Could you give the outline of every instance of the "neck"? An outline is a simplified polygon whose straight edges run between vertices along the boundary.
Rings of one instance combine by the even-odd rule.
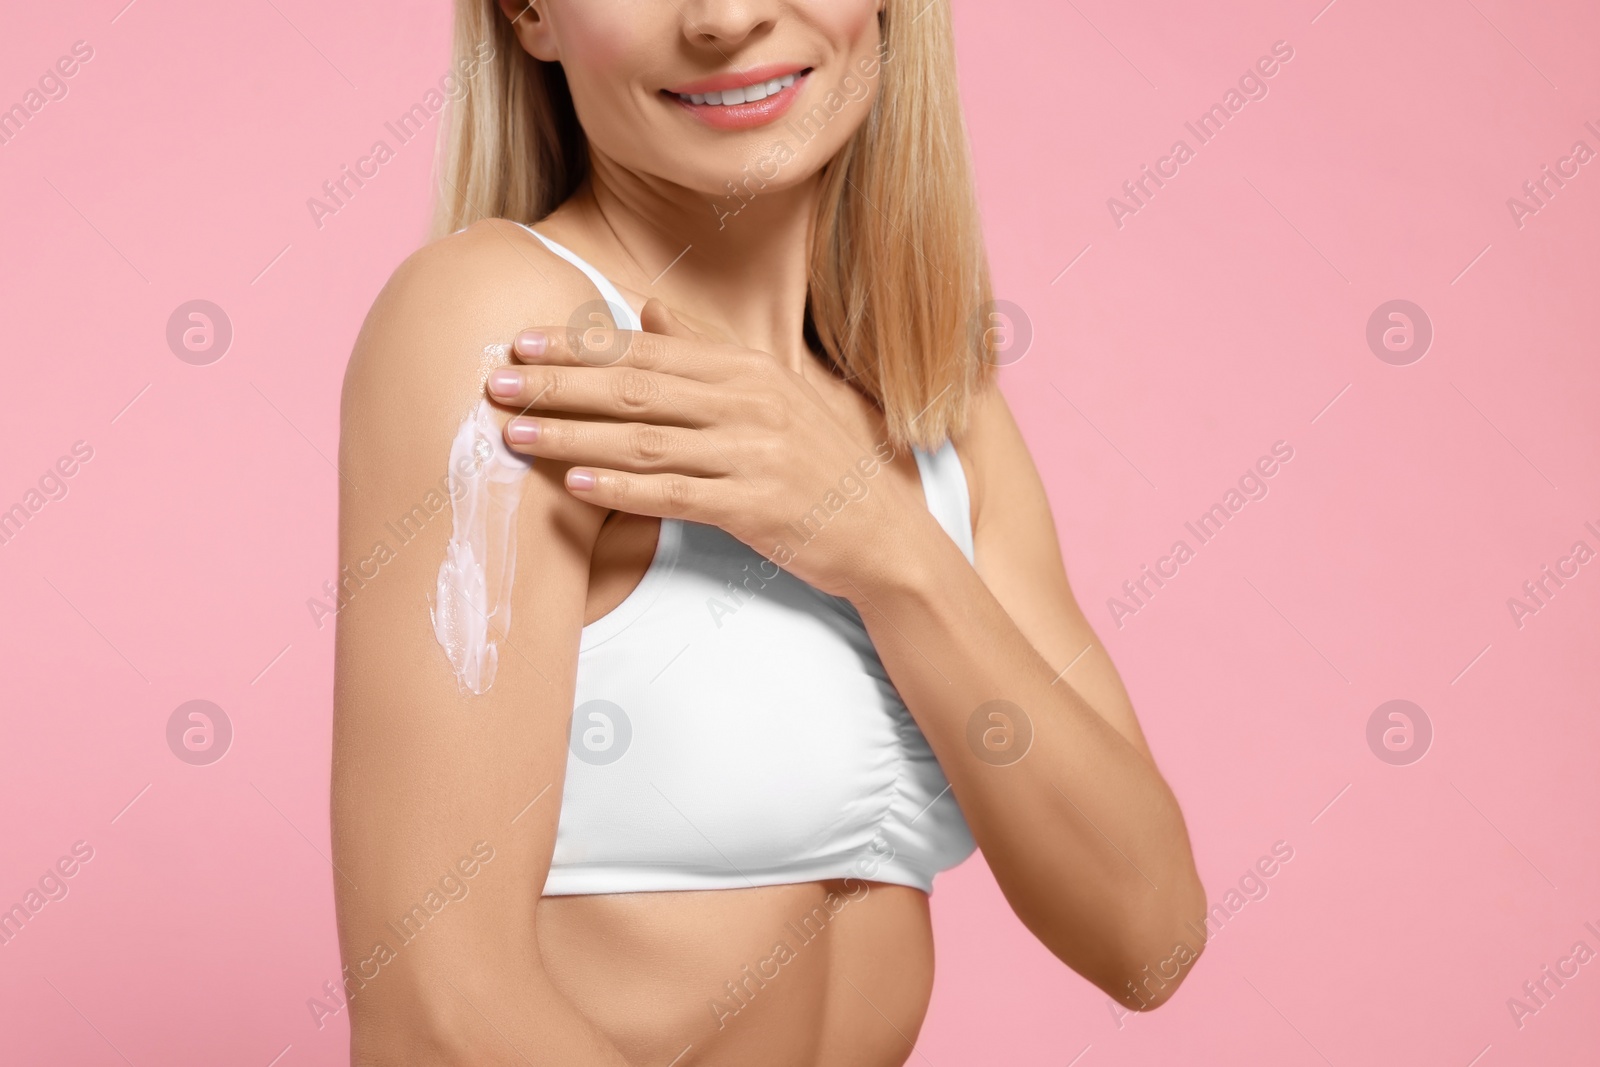
[[[713,197],[628,171],[591,149],[591,172],[581,189],[550,218],[564,228],[567,224],[604,250],[604,262],[595,264],[616,281],[646,296],[655,296],[695,328],[752,349],[767,352],[799,373],[814,359],[804,343],[803,332],[813,220],[821,186],[820,175],[789,189]]]

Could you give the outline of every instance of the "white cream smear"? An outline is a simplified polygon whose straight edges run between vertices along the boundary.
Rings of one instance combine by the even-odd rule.
[[[511,451],[504,442],[494,406],[485,398],[463,419],[450,447],[448,479],[452,511],[452,532],[439,573],[430,615],[435,635],[446,654],[463,690],[482,695],[494,683],[498,660],[498,645],[511,626],[511,599],[516,553],[516,512],[534,459]]]

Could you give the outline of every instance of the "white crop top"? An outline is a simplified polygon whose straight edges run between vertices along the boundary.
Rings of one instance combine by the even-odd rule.
[[[931,890],[934,875],[963,861],[976,847],[944,773],[890,680],[853,605],[792,576],[718,527],[670,518],[661,520],[655,554],[641,581],[617,608],[582,629],[565,785],[546,895],[723,889],[852,877]],[[968,558],[973,554],[967,483],[959,459],[948,440],[936,452],[914,451],[929,509]],[[577,255],[530,229],[551,250],[584,271],[598,288],[619,328],[640,329],[640,319],[613,284]]]

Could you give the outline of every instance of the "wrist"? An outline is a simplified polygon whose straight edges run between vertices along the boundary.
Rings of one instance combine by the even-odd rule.
[[[966,563],[965,557],[930,512],[918,511],[909,514],[893,528],[879,527],[884,532],[869,549],[872,564],[859,570],[846,597],[860,613],[884,609],[887,604],[912,604],[925,602],[937,586],[946,567],[955,562]]]

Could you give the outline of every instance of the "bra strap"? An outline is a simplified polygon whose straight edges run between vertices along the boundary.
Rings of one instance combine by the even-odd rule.
[[[570,250],[526,225],[519,222],[521,226],[538,239],[552,252],[565,259],[583,272],[595,286],[608,306],[612,320],[620,328],[638,331],[642,329],[641,320],[614,284],[589,263]]]
[[[918,448],[913,450],[918,465],[929,510],[971,563],[974,559],[974,542],[971,522],[970,495],[964,469],[951,440],[947,438],[936,452],[928,453]]]

